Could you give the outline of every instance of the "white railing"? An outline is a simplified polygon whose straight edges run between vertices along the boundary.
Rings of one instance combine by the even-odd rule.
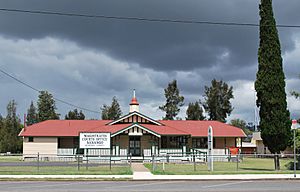
[[[76,149],[72,148],[58,148],[57,153],[57,155],[75,155],[76,153]]]
[[[120,156],[124,156],[128,155],[127,150],[128,149],[120,149]]]
[[[212,152],[212,156],[213,154],[214,161],[227,161],[229,156],[228,154],[228,150],[226,149],[213,149]],[[207,153],[208,150],[205,148],[206,149],[197,148],[199,149],[194,149],[196,153],[197,152]],[[191,149],[191,154],[193,151],[193,149]]]
[[[182,149],[163,149],[163,148],[159,150],[159,154],[167,154],[171,155],[180,156],[182,155],[183,151]]]
[[[144,156],[151,156],[152,154],[151,149],[144,149],[143,152]]]
[[[92,156],[107,156],[111,155],[110,153],[110,149],[88,149],[87,151],[87,155]]]

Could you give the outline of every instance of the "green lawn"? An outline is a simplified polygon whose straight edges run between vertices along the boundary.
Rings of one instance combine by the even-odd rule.
[[[22,161],[22,156],[0,156],[0,171],[0,175],[10,175],[8,174],[15,175],[56,175],[133,175],[132,171],[129,165],[116,165],[114,164],[110,171],[109,165],[91,166],[86,169],[86,164],[81,164],[78,171],[77,162],[65,162],[67,166],[42,166],[46,162],[41,162],[38,170],[38,166],[26,165],[26,163],[36,162],[34,161],[28,161],[26,162]],[[1,163],[15,163],[20,162],[17,166],[7,166],[1,165]]]
[[[111,170],[110,170],[109,166],[105,166],[89,167],[87,171],[85,166],[81,167],[80,166],[80,171],[76,166],[72,167],[53,166],[41,167],[40,166],[39,171],[36,166],[0,166],[0,175],[40,175],[92,175],[132,175],[132,171],[130,167],[128,166],[113,166]]]
[[[203,174],[262,174],[293,173],[293,171],[287,169],[285,165],[292,161],[292,159],[280,159],[281,171],[274,171],[274,163],[272,158],[244,158],[243,161],[238,164],[238,166],[236,162],[214,162],[214,171],[212,172],[208,171],[208,166],[204,163],[196,163],[196,171],[194,171],[194,166],[192,163],[186,164],[188,163],[176,163],[178,164],[173,163],[165,164],[165,171],[163,171],[163,164],[156,164],[154,173],[152,170],[152,164],[150,163],[144,165],[155,174],[164,174],[177,175],[184,174],[182,175]]]
[[[0,156],[0,162],[17,162],[22,160],[22,156]]]

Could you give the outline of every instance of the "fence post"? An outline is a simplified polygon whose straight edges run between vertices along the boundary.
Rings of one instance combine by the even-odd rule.
[[[79,158],[80,158],[79,154],[77,154],[77,168],[79,172],[80,168],[80,162]]]
[[[86,170],[88,170],[88,150],[87,148],[86,161]]]
[[[39,173],[39,157],[40,159],[39,155],[39,151],[37,154],[37,169]]]
[[[195,159],[196,161],[195,155],[193,152],[193,161],[194,167],[194,171],[196,171],[196,162]]]
[[[111,162],[112,161],[112,155],[110,151],[110,155],[109,155],[109,168],[111,172],[112,164]],[[111,151],[111,150],[110,150]]]
[[[154,153],[152,156],[152,171],[154,172],[155,171],[154,162]]]
[[[132,166],[132,154],[130,152],[129,156],[130,154],[130,169]]]
[[[236,167],[238,172],[239,168],[239,154],[237,154],[237,158],[236,159],[237,163],[237,167]]]

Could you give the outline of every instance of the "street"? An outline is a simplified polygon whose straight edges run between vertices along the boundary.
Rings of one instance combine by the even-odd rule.
[[[5,191],[16,192],[20,191],[25,192],[39,191],[44,192],[58,192],[75,191],[82,192],[107,191],[115,192],[144,191],[149,191],[153,192],[166,191],[178,192],[189,191],[205,191],[240,192],[247,191],[245,192],[256,191],[275,191],[296,192],[300,191],[300,180],[278,180],[274,181],[138,181],[140,182],[134,181],[0,181],[0,192]]]

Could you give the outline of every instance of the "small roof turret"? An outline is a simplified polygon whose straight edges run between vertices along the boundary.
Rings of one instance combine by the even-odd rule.
[[[135,111],[139,112],[139,104],[136,97],[135,88],[133,91],[133,96],[131,100],[130,107],[130,112],[134,112]]]

